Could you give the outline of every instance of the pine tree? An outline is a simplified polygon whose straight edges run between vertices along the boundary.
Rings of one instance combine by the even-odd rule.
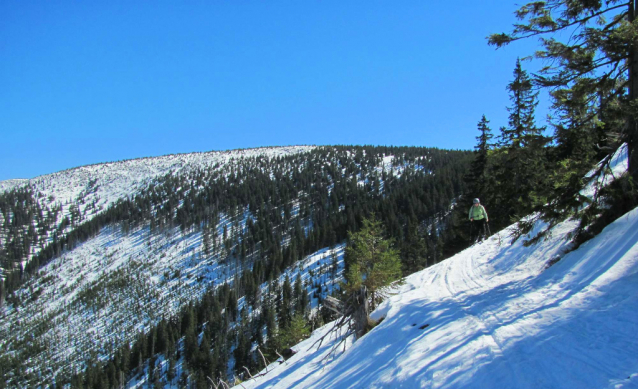
[[[486,190],[489,187],[487,181],[487,171],[489,154],[494,145],[490,142],[493,137],[491,128],[488,126],[489,120],[483,115],[477,126],[480,135],[476,137],[477,141],[474,152],[474,158],[470,167],[468,176],[466,176],[467,185],[470,196],[466,196],[466,198],[474,197],[485,198]]]
[[[305,291],[302,286],[301,280],[301,276],[299,274],[295,280],[293,292],[294,293],[295,309],[295,314],[299,313],[304,314],[305,307],[303,304],[304,300],[303,295]]]
[[[605,126],[612,126],[612,122],[604,123],[598,119],[594,109],[587,101],[590,97],[580,91],[560,89],[552,93],[554,100],[553,108],[556,113],[553,123],[556,147],[552,151],[550,159],[552,163],[549,180],[553,183],[547,206],[543,210],[544,218],[550,220],[558,220],[574,214],[580,209],[582,204],[588,201],[580,192],[586,183],[586,175],[604,155],[600,146],[606,144]]]
[[[279,317],[279,328],[287,328],[289,325],[292,318],[292,298],[293,293],[291,284],[290,279],[288,275],[286,275],[282,289],[281,311]]]
[[[638,111],[635,106],[638,92],[638,25],[635,21],[637,13],[635,0],[625,1],[613,0],[604,2],[596,1],[549,0],[531,2],[522,6],[515,14],[519,21],[511,33],[492,34],[489,38],[490,44],[500,47],[517,40],[538,37],[544,48],[536,52],[535,57],[548,61],[548,65],[541,70],[534,80],[538,86],[551,89],[556,104],[571,105],[570,110],[578,114],[580,123],[574,126],[562,126],[557,140],[561,143],[577,137],[586,123],[597,125],[613,139],[615,134],[619,135],[618,140],[627,142],[629,147],[629,173],[635,183],[638,179]],[[612,152],[619,143],[612,142],[607,152]],[[586,137],[592,143],[595,138]],[[564,41],[558,40],[564,37],[569,37]],[[564,31],[570,32],[561,36]]]
[[[408,275],[427,267],[427,248],[425,240],[419,233],[417,226],[413,222],[408,226],[408,230],[405,243],[401,252],[403,255],[404,275]]]
[[[522,67],[520,59],[517,59],[514,71],[514,80],[508,84],[507,89],[510,93],[510,99],[513,105],[507,108],[509,113],[509,127],[502,129],[500,140],[500,146],[512,149],[519,149],[527,145],[531,136],[538,135],[543,131],[535,126],[535,110],[538,104],[538,92],[534,91],[531,79],[528,74]]]
[[[302,314],[295,314],[292,319],[290,324],[283,335],[281,342],[282,349],[289,348],[297,344],[303,340],[309,337],[310,331],[308,324],[304,318]]]
[[[506,223],[512,220],[517,220],[532,211],[536,207],[545,203],[544,199],[537,193],[545,193],[544,189],[547,184],[546,175],[547,161],[544,148],[548,139],[542,135],[543,129],[536,126],[534,117],[535,109],[538,104],[537,92],[533,91],[533,86],[528,74],[521,65],[518,59],[514,71],[514,79],[508,86],[512,106],[508,108],[509,114],[509,127],[501,129],[501,135],[499,139],[499,150],[496,156],[494,176],[497,182],[490,188],[493,196],[488,196],[494,205],[499,204],[491,211],[501,223]]]
[[[401,277],[401,263],[399,253],[393,246],[393,241],[384,237],[383,229],[381,223],[372,216],[370,219],[363,219],[361,230],[355,233],[350,232],[346,249],[346,283],[344,287],[345,293],[357,296],[350,299],[355,304],[361,304],[362,310],[354,320],[358,321],[368,320],[368,303],[373,310],[379,300],[382,289]],[[358,323],[357,336],[361,336],[367,323]]]
[[[251,351],[250,328],[249,324],[248,313],[244,307],[241,312],[241,323],[238,330],[236,345],[235,351],[233,351],[235,359],[235,372],[238,373],[242,372],[244,367],[251,369],[253,366]]]
[[[210,228],[206,225],[205,225],[202,232],[202,250],[207,258],[210,256],[212,247],[213,247]]]

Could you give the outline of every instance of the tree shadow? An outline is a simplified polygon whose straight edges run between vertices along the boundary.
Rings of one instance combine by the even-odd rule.
[[[418,300],[403,306],[344,353],[322,377],[308,385],[313,388],[337,387],[341,388],[384,387],[402,388],[433,387],[457,388],[466,387],[570,388],[577,387],[608,387],[611,378],[621,379],[638,370],[638,340],[635,335],[638,331],[638,295],[634,292],[638,281],[638,265],[634,248],[638,239],[638,227],[611,231],[568,255],[555,265],[536,276],[517,281],[511,281],[477,294],[466,293],[437,301]],[[430,324],[424,331],[417,328],[423,324]],[[623,260],[620,271],[613,267]],[[591,284],[601,278],[600,284]]]

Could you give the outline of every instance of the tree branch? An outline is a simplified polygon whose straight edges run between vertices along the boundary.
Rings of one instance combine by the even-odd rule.
[[[497,46],[497,48],[515,41],[541,35],[560,31],[579,24],[584,24],[593,18],[603,15],[610,11],[628,6],[630,3],[622,3],[622,4],[594,13],[589,16],[564,24],[560,24],[556,27],[543,30],[531,28],[528,29],[529,33],[517,36],[513,36],[522,32],[522,28],[527,26],[520,24],[515,25],[515,28],[511,36],[503,33],[499,34],[493,34],[488,37],[488,44]],[[623,13],[618,16],[621,20],[627,13]],[[496,37],[500,37],[502,41],[498,42]],[[618,23],[615,21],[610,24]]]

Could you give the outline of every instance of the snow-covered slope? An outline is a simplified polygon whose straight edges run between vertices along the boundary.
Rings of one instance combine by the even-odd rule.
[[[404,154],[388,155],[387,150],[372,150],[371,158],[364,159],[365,150],[324,147],[294,146],[178,155],[85,166],[27,180],[0,181],[0,197],[4,196],[9,207],[0,214],[0,251],[5,247],[12,256],[6,274],[26,274],[22,280],[6,278],[14,283],[0,308],[0,363],[8,386],[45,386],[55,378],[65,379],[85,369],[90,361],[106,361],[123,345],[130,344],[164,318],[174,318],[186,305],[199,301],[206,292],[224,283],[231,284],[258,261],[267,259],[262,242],[276,239],[285,250],[297,230],[307,235],[314,230],[313,208],[340,185],[330,205],[336,214],[346,211],[346,183],[355,182],[372,196],[380,196],[387,180],[396,187],[401,176],[439,167],[438,160],[452,161],[435,150],[423,149],[420,155]],[[292,279],[300,278],[312,296],[326,295],[339,280],[342,269],[342,246],[337,245],[336,258],[330,258],[328,249],[319,250],[302,261],[293,260],[298,266],[281,270],[280,285],[287,274]],[[261,192],[236,204],[226,204],[224,196],[236,198],[245,192],[220,193],[207,189],[246,183],[247,190],[260,191],[260,185],[267,187],[268,177],[273,180],[290,180],[290,186],[273,185],[273,193],[284,187],[285,202],[273,201]],[[35,256],[40,266],[26,267]],[[186,222],[178,217],[185,214],[194,219]],[[109,211],[108,218],[90,219]],[[134,210],[117,208],[134,203]],[[273,207],[261,212],[260,203]],[[132,382],[143,383],[145,378],[135,377]],[[314,187],[321,196],[313,198]],[[46,255],[36,257],[42,249]]]
[[[291,146],[224,151],[215,151],[200,153],[180,154],[136,159],[83,166],[41,176],[31,179],[19,179],[0,181],[0,193],[5,191],[27,186],[32,188],[40,200],[41,205],[51,207],[54,203],[63,204],[79,202],[82,213],[89,219],[121,198],[131,197],[155,179],[168,174],[186,173],[190,171],[220,168],[230,169],[238,160],[259,156],[270,159],[312,151],[315,146]],[[98,212],[85,210],[89,204],[94,205]]]
[[[244,158],[258,157],[275,158],[306,152],[313,150],[315,146],[289,146],[287,147],[266,147],[262,148],[169,155],[157,157],[142,158],[83,166],[41,176],[31,179],[16,179],[0,181],[0,193],[9,190],[19,187],[29,185],[46,196],[53,195],[57,198],[58,202],[69,202],[91,194],[86,192],[86,188],[95,188],[94,196],[84,198],[86,202],[92,201],[94,197],[102,200],[99,205],[107,206],[122,196],[133,194],[151,180],[160,176],[170,173],[186,172],[193,169],[204,169],[217,166],[226,166],[230,162]]]
[[[237,264],[231,260],[221,260],[218,255],[205,256],[201,249],[202,232],[181,234],[178,228],[158,234],[151,233],[148,227],[139,227],[124,234],[118,227],[107,227],[96,237],[51,261],[36,278],[17,294],[21,302],[0,307],[0,350],[9,353],[20,352],[20,345],[41,346],[41,351],[28,357],[23,365],[30,370],[46,365],[54,373],[81,367],[88,349],[104,360],[112,354],[114,346],[132,340],[141,331],[146,331],[163,317],[175,315],[184,305],[197,300],[211,287],[234,281]],[[280,285],[286,276],[293,280],[300,276],[311,295],[315,292],[313,284],[323,285],[323,298],[340,281],[343,268],[343,244],[335,247],[336,271],[331,276],[328,268],[332,265],[331,250],[326,248],[308,256],[279,276]],[[316,307],[318,301],[314,298],[311,306]],[[240,310],[243,305],[243,296],[239,302]]]
[[[569,235],[577,225],[574,221],[567,221],[554,228],[548,238],[532,246],[525,247],[525,237],[511,241],[511,227],[445,261],[408,277],[395,295],[381,305],[372,315],[385,320],[355,343],[348,342],[345,352],[341,348],[332,356],[328,356],[336,338],[318,348],[310,346],[330,329],[331,323],[316,331],[311,338],[294,347],[298,352],[284,364],[273,363],[266,375],[242,384],[246,388],[569,388],[638,388],[638,218],[638,207],[608,226],[603,232],[567,255]],[[540,222],[528,237],[545,227]]]
[[[67,218],[76,224],[72,214],[76,209],[78,218],[77,222],[86,222],[105,211],[120,199],[132,198],[160,178],[167,175],[187,175],[196,171],[218,170],[222,172],[229,172],[245,159],[258,157],[270,160],[312,151],[315,146],[291,146],[287,147],[274,147],[171,155],[136,159],[83,166],[41,176],[31,179],[19,179],[0,181],[0,194],[7,191],[24,188],[31,190],[38,205],[48,213],[57,207],[61,212],[55,214],[50,230],[54,229]],[[39,245],[33,245],[22,265],[23,266],[52,240],[52,230],[42,236]],[[60,235],[70,232],[76,225],[68,225]],[[0,213],[0,237],[5,220]]]
[[[5,191],[9,191],[17,187],[28,184],[29,180],[27,179],[10,179],[8,180],[0,181],[0,193]]]

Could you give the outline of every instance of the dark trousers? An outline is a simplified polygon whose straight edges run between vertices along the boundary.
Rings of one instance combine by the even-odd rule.
[[[471,223],[471,228],[470,235],[471,241],[478,241],[487,238],[486,220],[482,219],[478,220],[474,219]]]

